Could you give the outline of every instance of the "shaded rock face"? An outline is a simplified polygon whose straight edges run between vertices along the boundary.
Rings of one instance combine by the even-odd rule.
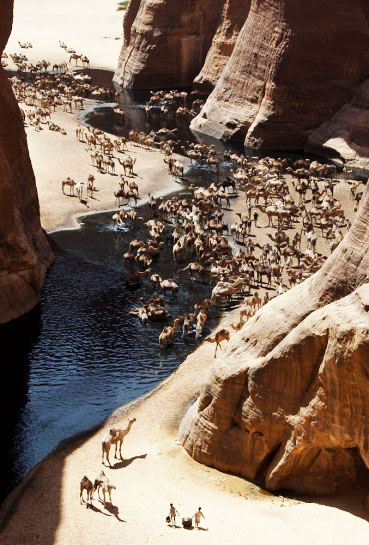
[[[218,83],[199,116],[192,123],[192,128],[219,138],[244,140],[246,145],[274,149],[303,149],[307,139],[312,130],[331,117],[345,102],[349,101],[356,86],[369,75],[369,34],[368,23],[360,0],[312,0],[308,2],[292,0],[253,0],[247,20],[240,34],[233,52]]]
[[[233,51],[239,34],[247,18],[250,8],[251,0],[225,0],[219,23],[203,67],[200,73],[194,81],[196,88],[206,93],[211,92],[218,81]]]
[[[310,135],[304,150],[310,153],[318,153],[329,158],[339,157],[344,160],[347,166],[369,170],[369,79],[358,87],[352,100],[341,108],[328,121],[324,123]]]
[[[319,272],[292,290],[273,300],[259,311],[230,341],[226,350],[211,368],[195,404],[190,408],[181,425],[179,438],[188,453],[202,463],[247,477],[262,479],[269,490],[288,489],[301,493],[316,494],[330,493],[354,484],[363,468],[369,468],[369,406],[367,402],[369,391],[369,231],[367,219],[369,212],[369,189],[364,195],[358,215],[349,233]]]
[[[174,2],[170,0],[131,0],[124,21],[124,44],[115,78],[116,83],[124,86],[143,89],[185,87],[191,86],[195,77],[199,72],[204,62],[214,34],[216,30],[220,8],[222,2],[218,0],[189,0],[178,2]]]
[[[16,318],[30,310],[37,304],[47,268],[52,261],[52,253],[40,225],[39,206],[34,176],[28,152],[26,137],[20,112],[10,85],[4,72],[0,67],[0,324]],[[13,14],[13,0],[4,0],[0,6],[0,53],[4,49],[11,31]]]

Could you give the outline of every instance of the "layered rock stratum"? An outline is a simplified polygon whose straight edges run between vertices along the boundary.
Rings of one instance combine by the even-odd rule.
[[[369,31],[367,2],[363,0],[259,0],[231,0],[221,1],[198,0],[174,4],[168,0],[132,0],[124,21],[124,44],[115,80],[126,87],[143,88],[189,86],[192,82],[205,91],[212,91],[202,111],[192,122],[191,129],[219,138],[242,141],[249,147],[284,150],[303,150],[310,135],[352,99],[358,86],[369,76]],[[352,134],[361,133],[364,120],[356,118],[358,124]],[[333,123],[329,131],[330,139],[334,137],[337,123]]]
[[[261,308],[231,340],[226,350],[214,363],[203,385],[199,399],[190,407],[180,429],[180,440],[189,454],[201,463],[250,478],[261,479],[269,490],[290,489],[298,493],[324,494],[354,485],[364,472],[368,477],[369,459],[369,305],[369,190],[365,191],[356,220],[346,237],[321,269],[314,276]]]
[[[9,82],[2,68],[0,68],[0,323],[4,323],[23,315],[37,304],[46,272],[53,259],[53,255],[40,224],[39,206],[35,181],[31,163],[21,114]],[[11,32],[13,16],[13,0],[3,0],[0,5],[0,53],[2,53]]]

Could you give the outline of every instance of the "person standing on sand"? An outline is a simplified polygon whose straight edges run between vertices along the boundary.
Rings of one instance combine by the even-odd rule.
[[[169,513],[171,524],[175,524],[173,525],[176,526],[176,515],[180,516],[179,512],[177,510],[171,502],[170,506],[170,510]]]
[[[205,517],[202,512],[201,509],[201,507],[199,507],[198,510],[193,517],[195,520],[195,528],[198,528],[202,517],[203,518],[205,519]]]

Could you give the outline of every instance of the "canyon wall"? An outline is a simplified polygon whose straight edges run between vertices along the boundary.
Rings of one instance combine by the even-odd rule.
[[[21,115],[9,82],[2,68],[0,68],[0,324],[16,318],[30,310],[37,304],[47,268],[51,264],[53,257],[45,235],[40,226],[39,206],[34,176],[29,156],[25,132]],[[2,0],[0,7],[0,53],[4,49],[11,31],[13,15],[13,0]]]
[[[217,27],[219,13],[223,2],[219,0],[189,0],[178,2],[174,2],[170,0],[131,0],[124,19],[124,43],[115,78],[115,82],[125,87],[144,89],[188,87],[192,85],[194,79],[203,65]]]
[[[367,402],[369,390],[369,227],[367,219],[369,212],[369,187],[364,194],[356,220],[346,237],[318,273],[290,291],[274,299],[256,313],[237,334],[233,335],[224,353],[216,359],[207,376],[199,398],[189,410],[181,425],[179,438],[187,452],[199,462],[247,477],[260,479],[269,490],[290,489],[298,493],[319,494],[330,493],[353,485],[365,475],[369,478],[369,407]]]
[[[196,88],[206,93],[211,92],[219,80],[235,46],[239,34],[247,18],[250,8],[251,0],[225,0],[217,29],[203,67],[194,82]]]
[[[176,6],[167,0],[132,0],[124,21],[124,44],[116,77],[118,83],[131,88],[177,87],[190,85],[193,81],[200,90],[209,91],[213,90],[200,114],[192,122],[191,129],[222,139],[243,141],[247,147],[284,150],[302,150],[313,131],[326,122],[346,103],[350,102],[357,86],[369,77],[369,47],[368,4],[363,0],[232,0],[211,2],[204,0],[182,2]]]

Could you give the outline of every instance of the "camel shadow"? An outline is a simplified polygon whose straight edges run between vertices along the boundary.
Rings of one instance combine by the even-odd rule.
[[[144,455],[140,455],[132,457],[128,459],[125,459],[121,461],[116,463],[112,466],[111,465],[111,469],[121,469],[127,467],[133,462],[138,459],[145,459],[147,456],[147,454],[142,454]]]
[[[97,507],[92,504],[90,504],[89,503],[88,508],[97,513],[99,513],[105,516],[107,516],[109,517],[113,515],[105,513]]]
[[[120,518],[119,515],[119,508],[111,503],[109,502],[105,502],[104,508],[112,515],[106,515],[109,516],[113,515],[118,521],[123,523],[128,522],[125,520]]]

